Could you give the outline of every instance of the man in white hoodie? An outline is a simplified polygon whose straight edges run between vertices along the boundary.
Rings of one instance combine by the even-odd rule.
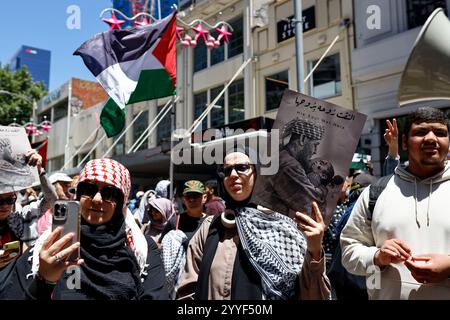
[[[359,275],[365,275],[367,280],[368,294],[370,299],[450,299],[450,165],[446,160],[449,147],[449,121],[442,111],[432,108],[421,108],[408,116],[402,138],[402,148],[408,152],[409,165],[405,168],[397,167],[394,174],[379,197],[374,208],[372,219],[368,219],[369,187],[363,192],[356,203],[348,222],[341,235],[342,263],[349,272]]]

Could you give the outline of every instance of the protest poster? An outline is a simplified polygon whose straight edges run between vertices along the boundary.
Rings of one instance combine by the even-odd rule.
[[[326,225],[330,223],[333,212],[337,204],[339,192],[345,180],[367,116],[363,114],[293,91],[286,90],[283,95],[272,131],[278,130],[279,138],[278,150],[279,162],[279,168],[275,174],[261,175],[257,179],[252,198],[252,202],[292,217],[295,212],[299,211],[311,214],[313,200],[317,201]]]
[[[0,193],[4,193],[23,189],[32,185],[38,181],[38,177],[37,168],[28,166],[25,154],[31,148],[29,141],[24,128],[20,127],[4,126],[0,126]]]

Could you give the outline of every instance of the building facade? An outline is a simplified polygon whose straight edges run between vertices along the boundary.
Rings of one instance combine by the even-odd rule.
[[[204,0],[180,3],[180,16],[186,24],[198,18],[212,25],[224,20],[232,27],[233,33],[228,42],[210,51],[201,40],[195,48],[184,48],[177,42],[177,93],[179,100],[174,110],[175,128],[188,129],[203,111],[223,90],[225,86],[245,61],[252,60],[230,85],[205,119],[198,131],[210,128],[219,128],[224,132],[236,127],[269,128],[277,113],[278,105],[285,88],[296,90],[296,58],[293,13],[293,1],[221,0],[212,2]],[[150,187],[160,179],[168,179],[170,159],[168,149],[171,131],[171,112],[164,117],[152,134],[145,138],[135,152],[129,152],[170,98],[141,102],[126,107],[126,133],[110,139],[104,138],[102,128],[92,137],[90,136],[98,125],[95,121],[101,111],[102,103],[80,112],[76,118],[72,117],[69,138],[69,151],[65,151],[66,140],[62,138],[68,122],[66,117],[60,124],[58,104],[67,106],[67,93],[61,94],[59,98],[39,108],[40,115],[53,109],[54,129],[52,134],[61,139],[53,139],[55,146],[49,153],[51,171],[63,166],[82,145],[82,149],[68,166],[76,166],[92,150],[90,158],[108,156],[117,159],[129,168],[135,185]],[[303,2],[304,52],[303,72],[305,77],[325,52],[329,51],[305,84],[305,93],[353,110],[354,100],[351,77],[351,51],[354,42],[352,24],[346,23],[352,20],[352,0],[307,0]],[[208,179],[213,173],[202,167],[192,166],[177,166],[174,171],[175,180],[180,181],[191,178]],[[49,140],[49,151],[53,144]],[[214,30],[212,36],[218,36]]]
[[[414,1],[410,0],[396,1],[381,1],[353,0],[355,16],[355,48],[352,53],[352,75],[355,98],[355,107],[361,112],[369,116],[361,140],[361,145],[371,153],[375,174],[380,175],[383,162],[388,150],[383,138],[384,131],[386,127],[385,120],[396,117],[401,128],[405,115],[423,104],[406,106],[399,108],[398,93],[401,77],[417,36],[428,17],[435,9],[441,7],[448,13],[450,2],[446,0],[434,1],[428,0]],[[449,105],[447,101],[433,101],[425,105],[447,109]],[[401,152],[401,160],[406,161],[406,154]],[[424,79],[425,84],[433,79]]]
[[[23,45],[13,57],[10,61],[10,65],[11,71],[14,71],[20,69],[24,66],[26,66],[30,72],[32,76],[32,80],[36,82],[41,81],[44,83],[46,89],[48,90],[49,86],[50,76],[50,70],[51,52],[47,50],[37,48]]]
[[[275,118],[282,92],[286,88],[296,90],[296,58],[293,13],[293,1],[241,1],[224,0],[211,3],[207,1],[190,2],[190,6],[185,5],[184,18],[187,22],[200,18],[213,25],[220,21],[227,21],[234,29],[229,43],[210,51],[202,42],[194,48],[178,49],[178,83],[177,92],[181,98],[181,108],[178,112],[182,120],[177,121],[177,127],[188,127],[204,109],[206,105],[213,101],[244,61],[252,57],[252,61],[231,85],[204,122],[203,127],[212,127],[259,116]],[[306,83],[306,94],[324,99],[350,109],[353,109],[353,94],[351,84],[351,68],[350,60],[353,37],[352,26],[343,27],[344,20],[352,18],[352,2],[343,0],[311,1],[303,1],[304,33],[304,63],[303,68],[305,77],[338,34],[338,40]]]
[[[38,138],[37,141],[42,140],[48,137],[47,160],[47,171],[51,172],[61,170],[65,164],[80,146],[85,143],[84,147],[80,149],[76,157],[72,159],[66,168],[76,167],[81,161],[89,150],[88,148],[94,144],[101,134],[91,135],[99,125],[99,118],[103,105],[108,96],[99,83],[73,78],[58,88],[52,91],[40,100],[37,105],[36,116],[35,122],[38,123],[44,120],[51,120],[52,126],[48,133]],[[95,157],[100,150],[94,152],[90,157]],[[107,146],[102,144],[101,149]]]

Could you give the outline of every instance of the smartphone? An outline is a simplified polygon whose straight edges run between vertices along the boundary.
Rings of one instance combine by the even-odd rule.
[[[12,258],[16,256],[20,255],[21,251],[20,241],[14,241],[3,244],[2,255],[7,251],[9,252],[9,257]]]
[[[70,242],[66,244],[64,248],[66,248],[75,243],[80,241],[80,224],[81,218],[80,209],[80,205],[78,201],[67,201],[59,200],[55,202],[52,223],[52,230],[53,230],[62,225],[63,229],[60,239],[67,234],[72,233],[75,235]],[[80,250],[79,248],[69,256],[66,260],[71,261],[76,261],[80,256]]]

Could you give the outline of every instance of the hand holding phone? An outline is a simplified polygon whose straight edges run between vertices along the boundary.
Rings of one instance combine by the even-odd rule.
[[[84,263],[83,259],[76,259],[75,261],[71,261],[68,259],[71,254],[79,252],[80,243],[78,242],[71,245],[69,244],[74,241],[75,233],[69,233],[62,237],[63,228],[61,225],[51,232],[47,239],[45,240],[39,253],[39,274],[41,278],[55,283],[59,281],[63,272],[69,267],[73,265],[80,265]]]
[[[3,250],[19,250],[20,248],[20,242],[18,241],[12,241],[14,242],[9,242],[4,244],[3,246]]]
[[[66,244],[62,249],[64,249],[79,241],[80,237],[80,222],[81,218],[80,211],[80,205],[78,201],[56,201],[54,206],[54,210],[52,222],[52,230],[54,230],[60,226],[64,228],[59,238],[61,238],[70,233],[75,234],[71,241]],[[67,257],[66,261],[73,262],[80,258],[80,253],[79,248]]]
[[[20,255],[21,251],[20,242],[18,241],[12,241],[14,242],[9,242],[4,244],[2,249],[0,251],[0,268],[4,267],[17,257]]]

